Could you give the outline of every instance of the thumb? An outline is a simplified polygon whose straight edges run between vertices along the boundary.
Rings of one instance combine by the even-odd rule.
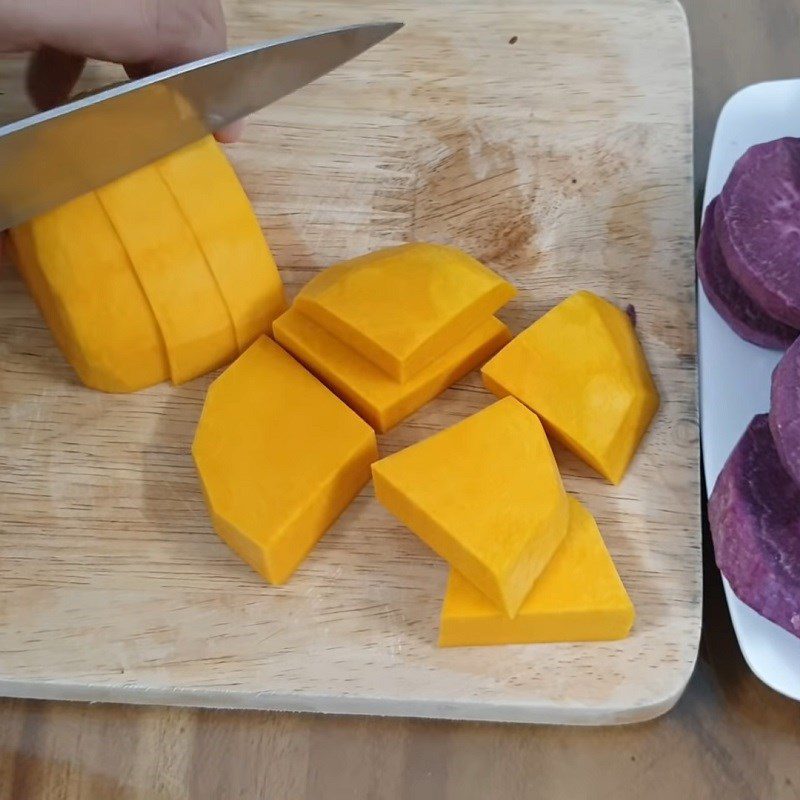
[[[32,57],[29,63],[26,76],[27,91],[36,107],[43,110],[52,108],[64,102],[69,96],[81,75],[86,59],[81,56],[70,54],[60,50],[46,46],[37,51]]]

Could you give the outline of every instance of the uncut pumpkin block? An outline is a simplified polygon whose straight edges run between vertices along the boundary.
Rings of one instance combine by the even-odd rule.
[[[274,332],[276,340],[313,372],[379,432],[384,433],[471,371],[482,364],[511,338],[508,328],[493,316],[481,324],[442,356],[405,383],[396,382],[380,369],[292,306],[274,322]]]
[[[209,136],[158,161],[34,218],[11,230],[12,254],[57,343],[83,383],[92,388],[112,392],[132,392],[170,378],[177,384],[230,361],[259,335],[267,331],[284,306],[282,283],[256,218],[237,176],[213,138]]]
[[[452,247],[422,243],[413,243],[382,250],[331,266],[312,279],[299,293],[295,302],[298,309],[399,382],[407,381],[456,344],[515,295],[514,287],[469,255]]]
[[[627,637],[634,622],[634,607],[612,561],[593,516],[577,500],[569,498],[569,531],[525,600],[513,620],[455,570],[451,572],[442,610],[439,646],[461,646],[614,640]]]
[[[452,427],[372,465],[377,500],[509,615],[513,616],[567,532],[568,502],[550,446],[538,418],[515,399],[507,397]]]
[[[620,482],[659,405],[659,397],[631,320],[625,312],[590,292],[581,291],[559,304],[519,335],[482,368],[484,384],[499,397],[512,395],[538,414],[550,433],[612,483]]]
[[[272,584],[284,583],[320,537],[369,480],[371,462],[377,458],[376,437],[371,428],[278,345],[262,336],[210,385],[192,449],[215,531],[236,553]]]

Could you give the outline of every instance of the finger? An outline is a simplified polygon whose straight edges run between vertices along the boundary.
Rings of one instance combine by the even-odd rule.
[[[149,61],[153,70],[160,70],[188,62],[224,51],[227,46],[227,30],[223,11],[219,0],[149,0],[156,8],[151,16],[150,25],[156,25],[154,29],[158,40],[155,52]]]
[[[244,120],[237,120],[219,131],[215,133],[215,137],[220,143],[227,144],[238,142],[242,138],[244,127]]]
[[[85,65],[85,58],[48,47],[42,47],[32,57],[28,65],[26,77],[27,91],[36,107],[43,110],[53,108],[67,99],[78,81]]]
[[[28,7],[32,15],[39,14],[35,27],[40,42],[52,50],[124,64],[130,77],[139,78],[157,71],[220,52],[227,47],[226,26],[220,0],[106,0],[98,3],[88,3],[84,0],[44,0]],[[232,125],[217,134],[222,141],[234,141],[241,135],[241,125]],[[63,100],[63,88],[60,84],[51,91],[54,96]],[[37,90],[45,92],[46,88],[35,82]],[[52,102],[52,97],[41,97],[46,101]]]
[[[148,70],[159,70],[225,50],[227,37],[223,12],[219,0],[104,0],[100,3],[83,0],[42,0],[28,5],[29,27],[36,33],[37,43],[70,53],[122,64],[146,65]]]
[[[162,32],[162,37],[157,54],[151,61],[125,65],[126,71],[131,78],[142,77],[151,73],[223,51],[227,45],[227,33],[223,10],[218,0],[191,0],[191,2],[161,2],[159,27]],[[243,121],[237,121],[215,133],[216,138],[223,143],[233,143],[241,138],[244,125]]]

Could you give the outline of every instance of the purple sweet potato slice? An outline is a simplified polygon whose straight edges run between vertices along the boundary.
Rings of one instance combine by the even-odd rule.
[[[776,448],[784,467],[796,484],[800,487],[800,340],[797,340],[786,352],[773,372],[771,388],[771,407],[769,417],[770,427]]]
[[[709,499],[708,508],[717,564],[738,597],[760,614],[800,638],[800,490],[783,467],[771,435],[767,415],[756,415],[726,462]]]
[[[784,138],[751,147],[736,163],[720,196],[716,211],[717,236],[728,267],[736,280],[754,302],[775,319],[796,328],[800,328],[800,138]]]
[[[727,266],[716,236],[715,210],[719,199],[715,198],[708,206],[705,213],[698,244],[696,260],[698,275],[711,305],[734,331],[745,340],[763,347],[784,350],[798,337],[798,331],[772,318],[757,305],[736,282]]]

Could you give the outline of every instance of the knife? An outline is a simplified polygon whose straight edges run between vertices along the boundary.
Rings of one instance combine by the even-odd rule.
[[[49,111],[0,127],[0,230],[12,227],[156,160],[271,103],[305,85],[372,47],[403,26],[393,22],[351,26],[274,40],[232,50],[139,79],[108,87]]]

